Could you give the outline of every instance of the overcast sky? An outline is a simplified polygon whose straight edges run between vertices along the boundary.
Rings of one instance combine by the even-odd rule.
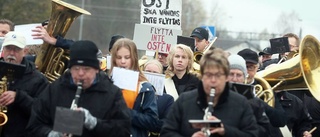
[[[273,28],[279,15],[283,12],[288,14],[294,11],[297,13],[301,20],[299,21],[297,26],[301,26],[302,30],[302,37],[309,34],[315,36],[319,41],[320,37],[320,0],[215,0],[213,1],[218,2],[219,7],[224,11],[227,17],[223,21],[228,30],[233,31],[238,31],[261,32],[265,28],[267,28],[269,32],[273,32],[275,30]],[[210,7],[210,3],[214,0],[202,0],[205,4],[207,9],[211,8]],[[298,34],[298,31],[293,33]]]

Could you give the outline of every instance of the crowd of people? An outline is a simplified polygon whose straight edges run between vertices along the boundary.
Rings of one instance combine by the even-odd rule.
[[[172,47],[168,53],[156,53],[155,58],[143,58],[143,64],[139,58],[137,46],[134,41],[121,35],[115,35],[111,38],[109,46],[111,68],[106,70],[104,65],[106,60],[102,60],[103,55],[94,42],[89,40],[74,41],[58,36],[52,36],[47,32],[46,27],[50,22],[46,21],[34,29],[33,39],[41,39],[47,43],[70,51],[68,64],[65,70],[58,79],[49,82],[43,73],[38,70],[34,60],[28,59],[28,50],[25,37],[20,33],[14,31],[14,23],[6,19],[0,19],[0,37],[4,37],[2,54],[0,60],[3,64],[19,66],[23,71],[20,76],[13,75],[14,72],[1,69],[1,77],[8,77],[8,82],[0,86],[5,86],[0,96],[1,111],[9,118],[1,127],[1,137],[64,137],[73,134],[55,130],[57,111],[60,107],[69,109],[82,115],[82,121],[81,135],[72,135],[84,137],[163,137],[183,136],[198,137],[213,137],[217,136],[234,137],[303,137],[320,136],[319,102],[306,90],[297,95],[291,92],[287,88],[271,90],[273,105],[271,106],[257,95],[254,89],[250,93],[254,96],[250,98],[231,88],[235,84],[242,84],[253,88],[257,85],[264,84],[256,76],[257,72],[273,68],[290,59],[282,60],[289,53],[282,53],[276,58],[272,58],[272,52],[270,46],[258,53],[249,48],[239,51],[235,54],[231,54],[219,48],[212,47],[208,50],[209,43],[207,30],[201,27],[196,27],[189,36],[195,39],[195,49],[191,49],[188,45],[178,44]],[[138,72],[138,78],[135,90],[120,88],[114,84],[113,71],[117,68]],[[154,87],[145,76],[144,72],[155,73],[165,76],[163,95],[157,95]],[[291,52],[299,50],[300,39],[294,33],[289,33],[282,36],[288,38]],[[200,68],[199,72],[194,70],[194,52],[201,52],[206,51],[198,62]],[[199,120],[203,123],[189,123],[192,119]],[[220,121],[213,126],[205,122]],[[130,83],[135,82],[125,78],[124,83]]]

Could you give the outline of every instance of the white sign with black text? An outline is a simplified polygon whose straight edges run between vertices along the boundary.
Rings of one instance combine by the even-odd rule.
[[[160,25],[166,28],[170,28],[177,29],[181,30],[181,18],[182,4],[182,0],[141,0],[141,7],[140,22],[141,24],[156,25]]]
[[[165,28],[155,26],[140,24],[135,24],[135,26],[133,40],[136,44],[138,49],[143,50],[152,51],[156,51],[158,48],[158,52],[163,53],[167,53],[170,51],[171,47],[175,46],[177,42],[177,37],[178,35],[182,35],[182,31],[180,30]]]

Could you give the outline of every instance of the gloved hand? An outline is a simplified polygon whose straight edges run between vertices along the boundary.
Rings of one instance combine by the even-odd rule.
[[[55,131],[51,130],[53,131],[50,131],[47,137],[63,137],[63,134],[59,132]]]
[[[84,113],[85,117],[84,125],[87,129],[91,130],[96,126],[97,122],[97,118],[91,115],[91,114],[87,109],[80,107],[79,110]]]

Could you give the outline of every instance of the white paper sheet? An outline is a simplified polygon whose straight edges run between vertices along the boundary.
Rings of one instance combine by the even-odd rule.
[[[36,26],[41,26],[41,23],[33,23],[35,24],[31,24],[17,25],[15,27],[15,31],[18,32],[22,33],[25,36],[26,40],[26,44],[29,45],[36,45],[43,44],[43,40],[41,39],[33,39],[32,34],[36,33],[31,31],[31,30],[36,28]]]
[[[154,86],[156,90],[156,94],[162,96],[163,94],[164,87],[165,83],[164,85],[165,80],[165,76],[164,74],[152,73],[148,72],[144,72],[144,74],[147,78],[150,83]]]
[[[115,85],[122,89],[133,90],[131,91],[136,91],[138,82],[139,72],[126,69],[117,67],[114,67],[112,71],[112,80],[113,80]]]

